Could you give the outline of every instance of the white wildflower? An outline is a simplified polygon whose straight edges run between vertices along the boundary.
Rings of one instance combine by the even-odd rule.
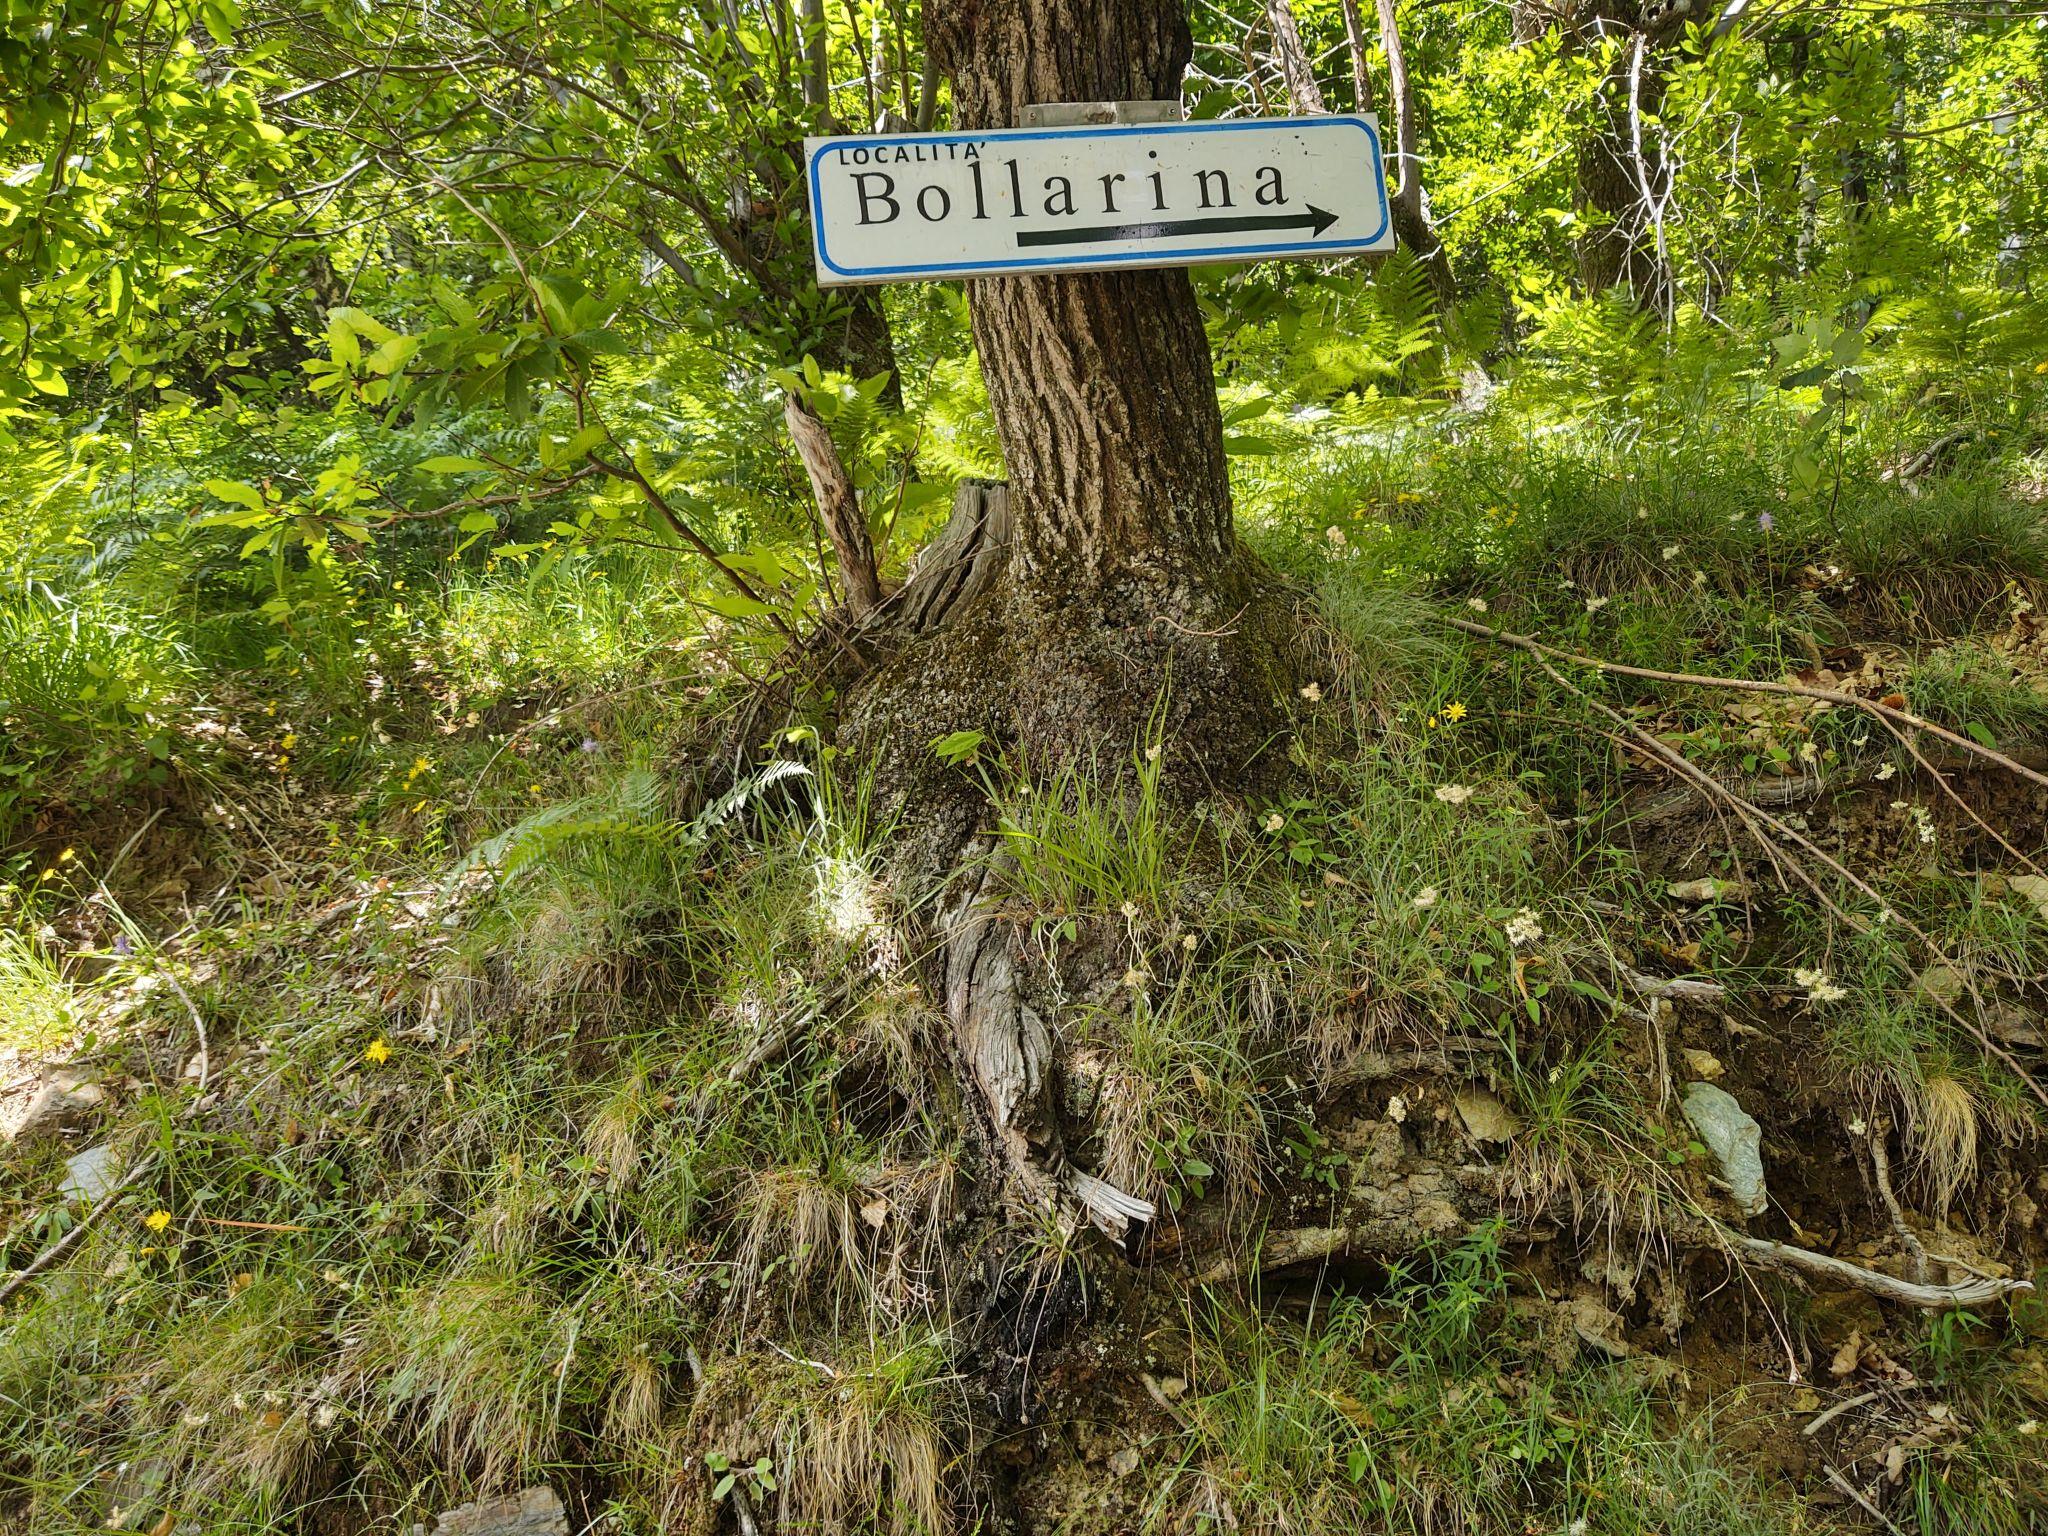
[[[1824,1004],[1842,1001],[1849,995],[1848,989],[1832,981],[1825,971],[1812,968],[1797,968],[1793,973],[1795,983],[1805,989],[1809,1002]]]
[[[1266,831],[1275,833],[1279,832],[1285,826],[1285,816],[1276,810],[1268,815],[1263,824]]]
[[[1536,912],[1530,908],[1524,907],[1507,921],[1504,931],[1511,944],[1517,948],[1535,943],[1543,937],[1544,930]]]
[[[1434,792],[1436,800],[1451,805],[1463,805],[1472,797],[1474,790],[1470,787],[1462,784],[1448,783],[1436,787]]]
[[[1123,985],[1127,988],[1135,990],[1143,988],[1149,978],[1146,972],[1134,966],[1126,970],[1123,979]]]
[[[1810,740],[1802,743],[1798,754],[1801,762],[1810,765],[1817,761],[1819,754],[1819,749],[1816,743]]]
[[[1162,747],[1157,743],[1146,746],[1145,757],[1148,762],[1157,762],[1162,754]]]
[[[1121,914],[1128,921],[1135,921],[1139,915],[1139,909],[1135,903],[1127,900],[1120,907]]]
[[[1440,894],[1438,888],[1432,885],[1422,888],[1413,898],[1413,907],[1418,910],[1428,910],[1437,904]]]
[[[1328,542],[1334,546],[1342,546],[1347,542],[1346,536],[1341,528],[1335,525],[1331,525],[1326,529],[1325,536]]]
[[[1682,546],[1678,544],[1672,544],[1664,547],[1662,551],[1662,558],[1668,561],[1676,559],[1682,551]]]
[[[1489,606],[1487,600],[1481,597],[1472,597],[1467,600],[1467,605],[1471,610],[1482,613],[1487,612]]]
[[[1597,612],[1611,601],[1611,596],[1589,596],[1584,601],[1585,611],[1590,614]]]
[[[1394,1123],[1399,1124],[1405,1121],[1407,1114],[1407,1105],[1403,1096],[1396,1094],[1389,1101],[1387,1111],[1387,1118]]]
[[[1878,782],[1886,782],[1895,776],[1897,769],[1894,763],[1887,761],[1878,768],[1874,776]]]
[[[1300,697],[1309,702],[1319,702],[1322,697],[1322,691],[1318,682],[1311,681],[1299,690]]]
[[[1183,949],[1190,953],[1194,952],[1198,945],[1198,936],[1192,932],[1183,936],[1181,942]]]

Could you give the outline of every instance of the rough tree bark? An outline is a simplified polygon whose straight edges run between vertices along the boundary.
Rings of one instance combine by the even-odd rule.
[[[969,284],[974,331],[1009,476],[1009,555],[1001,576],[938,631],[909,644],[850,697],[841,730],[851,744],[916,778],[934,734],[977,728],[1037,767],[1093,752],[1107,764],[1125,759],[1159,702],[1169,774],[1229,784],[1271,757],[1280,733],[1293,625],[1279,582],[1237,542],[1210,351],[1188,275],[1175,270],[979,280]],[[1027,104],[1049,101],[1176,98],[1192,45],[1181,0],[964,0],[933,16],[928,43],[952,80],[956,123],[961,130],[1016,126]]]
[[[1314,76],[1312,63],[1303,44],[1289,0],[1267,0],[1267,15],[1274,39],[1275,53],[1280,64],[1294,111],[1301,114],[1319,114],[1326,110],[1321,93]]]
[[[857,620],[872,612],[882,599],[873,547],[852,478],[844,467],[828,427],[793,394],[784,396],[784,417],[814,493],[824,527],[834,549],[842,597],[850,616]]]

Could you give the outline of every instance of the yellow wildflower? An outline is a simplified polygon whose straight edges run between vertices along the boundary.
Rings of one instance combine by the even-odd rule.
[[[371,1042],[364,1052],[365,1059],[373,1065],[380,1065],[389,1059],[392,1053],[390,1048],[381,1036]]]
[[[1453,702],[1445,707],[1442,713],[1444,718],[1453,723],[1461,722],[1468,714],[1467,707],[1461,702]]]
[[[166,1230],[173,1220],[171,1213],[164,1209],[158,1209],[144,1219],[144,1224],[150,1231],[160,1233]]]

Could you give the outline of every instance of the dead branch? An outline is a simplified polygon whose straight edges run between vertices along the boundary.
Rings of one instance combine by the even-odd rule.
[[[1658,978],[1622,966],[1621,973],[1630,985],[1647,998],[1679,1001],[1718,1002],[1727,999],[1727,988],[1721,983],[1695,978]]]
[[[882,595],[871,541],[852,480],[841,459],[828,427],[793,393],[785,396],[784,413],[790,435],[809,479],[823,524],[835,552],[842,593],[855,620],[877,607]]]
[[[1861,931],[1870,926],[1835,903],[1809,870],[1788,854],[1764,829],[1799,849],[1864,897],[1959,975],[1981,1015],[1984,998],[1967,973],[1919,926],[1893,912],[1876,889],[1801,831],[1734,792],[1620,711],[1587,693],[1550,664],[1549,657],[1581,662],[1602,670],[1753,691],[1784,692],[1826,697],[1892,714],[1943,734],[1952,735],[1915,717],[1848,695],[1781,684],[1771,685],[1623,667],[1557,650],[1526,637],[1447,617],[1441,621],[1459,629],[1525,651],[1554,682],[1611,721],[1650,756],[1727,806],[1766,855],[1806,886],[1831,914]],[[1944,999],[1935,999],[1944,1012],[1970,1034],[1986,1052],[2004,1063],[2037,1100],[2048,1106],[2048,1091],[1978,1020],[1969,1018]],[[1975,749],[2030,778],[2047,779],[1986,748]]]
[[[1747,1236],[1716,1224],[1715,1234],[1732,1249],[1772,1268],[1850,1285],[1883,1299],[1927,1310],[1981,1306],[2015,1293],[2032,1292],[2033,1282],[2023,1279],[1979,1278],[1955,1284],[1923,1284],[1911,1282],[1828,1255],[1771,1240]]]
[[[1463,632],[1539,656],[1547,656],[1606,673],[1703,688],[1807,698],[1859,710],[1898,725],[1927,732],[1969,753],[2048,789],[2048,776],[1972,739],[1908,711],[1845,692],[1808,685],[1711,676],[1629,666],[1561,649],[1529,637],[1441,614],[1438,621]]]
[[[79,1222],[46,1248],[25,1266],[0,1283],[0,1304],[4,1304],[31,1279],[53,1265],[73,1248],[134,1188],[157,1168],[158,1155],[150,1152],[140,1159],[87,1213]]]

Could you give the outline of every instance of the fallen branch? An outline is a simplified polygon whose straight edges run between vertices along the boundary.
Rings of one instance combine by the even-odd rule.
[[[1896,1536],[1906,1536],[1901,1528],[1887,1517],[1882,1512],[1871,1500],[1858,1490],[1832,1465],[1826,1465],[1823,1470],[1831,1483]]]
[[[1797,877],[1832,914],[1863,932],[1870,926],[1843,909],[1821,886],[1817,878],[1763,832],[1764,827],[1802,851],[1862,895],[1961,977],[1981,1015],[1984,1003],[1974,982],[1922,928],[1894,912],[1876,889],[1798,829],[1735,793],[1671,746],[1604,701],[1593,697],[1557,670],[1546,657],[1580,661],[1600,669],[1679,681],[1729,686],[1747,690],[1811,694],[1884,711],[1925,726],[1916,718],[1851,696],[1781,685],[1754,684],[1730,679],[1707,679],[1626,667],[1572,655],[1524,637],[1445,617],[1446,624],[1525,651],[1556,684],[1608,719],[1655,760],[1727,805],[1756,843],[1782,869]],[[2004,1063],[2037,1100],[2048,1106],[2048,1090],[1976,1020],[1967,1017],[1946,1000],[1935,999],[1943,1011],[1970,1034],[1986,1052]],[[2048,779],[1981,746],[1975,750],[2047,785]]]
[[[1733,1249],[1773,1268],[1852,1285],[1882,1299],[1927,1310],[1980,1306],[2014,1293],[2032,1292],[2033,1282],[2023,1279],[1981,1278],[1955,1284],[1924,1284],[1911,1282],[1828,1255],[1770,1240],[1752,1237],[1716,1225],[1716,1234]]]
[[[1622,974],[1639,993],[1647,998],[1680,1001],[1717,1002],[1727,999],[1727,988],[1721,983],[1695,978],[1659,978],[1623,966]]]
[[[158,1154],[150,1153],[137,1162],[87,1213],[79,1222],[51,1244],[25,1267],[15,1272],[0,1284],[0,1304],[4,1304],[31,1279],[50,1267],[80,1243],[99,1221],[137,1185],[156,1169]]]
[[[1849,1397],[1825,1410],[1809,1422],[1802,1430],[1802,1436],[1812,1437],[1824,1426],[1838,1417],[1878,1398],[1882,1394],[1873,1390]]]
[[[2048,776],[1972,739],[1903,709],[1845,692],[1807,685],[1710,676],[1630,666],[1564,650],[1529,637],[1441,614],[1438,621],[1463,632],[1539,656],[1549,656],[1606,673],[1703,688],[1806,698],[1861,710],[1887,722],[1927,732],[1965,751],[2048,788]]]

